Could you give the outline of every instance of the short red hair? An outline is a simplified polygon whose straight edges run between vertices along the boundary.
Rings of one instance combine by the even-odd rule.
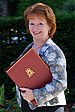
[[[25,26],[26,24],[27,31],[29,31],[29,19],[34,17],[35,14],[37,17],[38,17],[46,19],[47,22],[51,29],[50,30],[49,36],[51,39],[56,31],[56,19],[55,15],[53,11],[49,6],[42,3],[37,3],[27,8],[24,12]]]

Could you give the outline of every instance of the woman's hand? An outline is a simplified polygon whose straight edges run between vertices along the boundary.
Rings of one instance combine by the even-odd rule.
[[[34,96],[31,89],[25,88],[20,88],[21,92],[21,94],[23,98],[24,99],[28,102],[29,102],[34,99]]]

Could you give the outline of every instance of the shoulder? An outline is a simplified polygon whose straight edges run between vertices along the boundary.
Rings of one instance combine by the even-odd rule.
[[[49,54],[54,56],[55,55],[58,57],[65,58],[65,56],[63,52],[58,45],[55,44],[52,39],[48,39],[47,41],[42,48],[40,52],[42,54],[48,56],[46,55],[50,55]]]

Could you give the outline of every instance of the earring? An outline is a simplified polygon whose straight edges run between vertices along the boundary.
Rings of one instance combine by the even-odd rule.
[[[47,32],[50,33],[50,30]]]

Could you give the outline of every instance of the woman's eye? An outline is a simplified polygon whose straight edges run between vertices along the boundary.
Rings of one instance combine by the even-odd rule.
[[[30,25],[34,25],[34,23],[30,23]]]
[[[40,25],[43,25],[43,23],[40,23]]]

